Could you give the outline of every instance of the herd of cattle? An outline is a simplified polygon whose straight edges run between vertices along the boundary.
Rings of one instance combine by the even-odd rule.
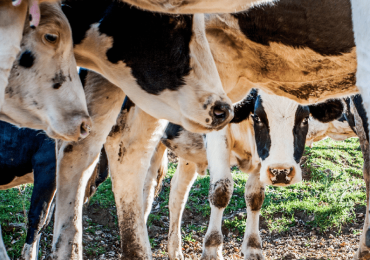
[[[366,112],[370,103],[370,63],[369,46],[370,3],[365,0],[136,0],[63,0],[0,0],[0,121],[0,190],[26,183],[34,182],[26,241],[22,253],[23,259],[37,259],[39,234],[56,208],[52,252],[46,259],[82,259],[82,206],[110,172],[117,209],[123,259],[152,259],[146,224],[152,203],[166,172],[167,163],[166,148],[173,150],[179,158],[178,168],[172,180],[169,204],[170,224],[168,251],[170,259],[182,259],[180,224],[189,191],[197,175],[209,169],[211,180],[209,195],[211,214],[208,230],[204,238],[202,260],[223,259],[221,223],[223,212],[233,193],[233,181],[229,165],[238,165],[242,171],[249,174],[245,192],[248,217],[242,250],[245,259],[264,259],[258,230],[259,214],[264,198],[266,185],[287,186],[303,180],[299,163],[305,146],[328,136],[338,140],[358,135],[364,157],[364,175],[367,191],[367,214],[356,259],[370,259],[369,168],[369,130]],[[0,235],[0,259],[9,259]],[[81,69],[78,76],[77,66],[89,69]]]

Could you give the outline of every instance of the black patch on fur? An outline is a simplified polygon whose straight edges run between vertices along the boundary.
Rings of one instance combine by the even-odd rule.
[[[258,91],[257,89],[252,89],[251,91],[245,99],[234,106],[234,117],[231,121],[230,123],[239,123],[247,119],[248,119],[250,114],[253,113],[256,99],[257,99]]]
[[[166,138],[164,139],[172,140],[179,137],[181,131],[185,130],[184,129],[182,126],[171,123],[170,122],[166,128],[165,133]]]
[[[363,104],[362,96],[358,94],[352,97],[353,101],[354,104],[361,119],[363,123],[363,127],[366,134],[367,141],[369,141],[369,127],[367,114]]]
[[[59,71],[59,72],[58,74],[57,72],[52,80],[53,84],[54,82],[53,87],[55,89],[59,89],[66,80],[66,76],[64,75],[63,71]]]
[[[295,121],[293,129],[293,133],[294,143],[293,145],[294,149],[294,159],[298,164],[302,156],[305,146],[306,137],[308,130],[308,122],[309,121],[305,122],[302,121],[309,117],[310,113],[309,107],[307,106],[303,106],[299,105],[296,111],[295,116]],[[286,180],[285,177],[285,173],[284,175],[283,182],[287,181]]]
[[[62,6],[62,10],[68,19],[72,29],[72,36],[74,45],[80,44],[85,37],[86,32],[90,29],[90,27],[93,23],[97,23],[104,15],[108,6],[113,3],[111,0],[65,0]],[[83,14],[83,17],[80,15]]]
[[[338,121],[342,122],[347,121],[347,122],[353,131],[357,134],[356,131],[355,124],[355,120],[354,116],[351,112],[350,107],[350,97],[345,97],[347,98],[343,98],[343,99],[345,106],[345,110],[342,115],[338,120]]]
[[[327,123],[331,121],[339,119],[344,111],[345,111],[344,102],[340,99],[330,99],[322,103],[321,103],[309,106],[310,112],[314,118],[320,121],[320,122]]]
[[[127,110],[127,114],[129,112],[131,108],[135,106],[135,102],[134,104],[128,96],[126,96],[123,103],[121,110]]]
[[[184,79],[191,71],[190,64],[190,50],[189,45],[192,37],[193,15],[171,15],[154,13],[141,10],[122,2],[107,0],[95,0],[83,1],[70,0],[65,2],[66,6],[63,9],[71,25],[73,36],[74,44],[79,44],[85,37],[86,32],[90,29],[90,25],[100,21],[99,32],[113,38],[113,47],[106,52],[107,58],[110,62],[115,64],[122,60],[131,69],[132,74],[142,89],[151,94],[158,95],[164,90],[176,90],[185,84]],[[82,12],[85,16],[81,19]]]
[[[88,70],[84,68],[80,68],[79,73],[79,77],[82,84],[83,88],[85,88],[87,75],[88,74]]]
[[[74,145],[71,144],[67,145],[64,149],[64,153],[69,153],[73,151],[73,146]]]
[[[337,55],[350,52],[355,45],[352,27],[351,5],[349,0],[282,0],[253,6],[245,12],[234,14],[237,19],[242,32],[247,38],[257,43],[268,46],[272,41],[297,48],[302,48],[307,47],[323,55]]]
[[[133,75],[142,89],[151,94],[159,95],[164,89],[176,90],[181,86],[185,84],[184,77],[188,75],[190,71],[190,51],[189,46],[192,35],[192,16],[188,15],[182,15],[174,16],[142,11],[124,3],[115,3],[110,6],[108,13],[102,21],[99,28],[101,33],[111,36],[114,39],[112,48],[107,51],[107,57],[110,62],[115,63],[122,61],[128,65],[132,70]],[[121,30],[117,30],[117,24],[120,24]]]
[[[25,68],[31,68],[33,66],[35,58],[34,54],[31,51],[27,50],[26,51],[22,53],[19,59],[19,65]]]
[[[254,121],[255,140],[256,142],[258,155],[262,160],[266,159],[269,155],[269,153],[271,145],[271,140],[269,128],[269,122],[265,111],[263,106],[261,97],[259,95],[255,103],[254,113],[254,117],[255,116],[259,117],[261,121],[259,122]]]

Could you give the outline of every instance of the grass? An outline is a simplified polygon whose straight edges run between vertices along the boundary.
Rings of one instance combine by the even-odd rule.
[[[345,141],[338,142],[328,139],[315,143],[312,148],[306,148],[302,165],[305,173],[309,176],[309,180],[284,188],[268,186],[266,190],[266,194],[261,213],[266,225],[267,232],[283,232],[296,225],[298,221],[304,220],[307,228],[315,228],[320,232],[334,229],[339,233],[342,226],[355,221],[355,208],[365,206],[366,188],[362,176],[362,165],[363,161],[358,139],[352,138]],[[186,209],[199,219],[198,223],[183,225],[182,229],[183,239],[187,241],[193,241],[192,235],[195,231],[205,234],[210,208],[208,199],[209,181],[209,176],[198,177],[191,190]],[[16,188],[0,192],[0,219],[3,229],[7,227],[8,223],[28,223],[24,213],[29,209],[29,201],[32,190],[32,185],[23,185],[20,189]],[[234,193],[228,206],[225,211],[225,216],[231,216],[235,213],[245,209],[244,188],[248,176],[233,166],[232,171],[235,183],[234,188]],[[169,163],[169,172],[158,199],[160,207],[160,213],[149,215],[148,226],[159,221],[161,216],[169,216],[168,203],[170,188],[169,184],[177,166]],[[25,239],[25,229],[17,232],[3,230],[3,236],[11,259],[18,259]],[[112,185],[109,179],[97,188],[99,189],[89,203],[97,203],[104,208],[115,208],[114,197],[111,189]],[[244,234],[246,218],[235,217],[224,219],[224,227],[233,231],[237,230],[240,237]],[[106,249],[90,244],[84,247],[87,254],[92,254],[94,250],[102,253]],[[86,233],[93,234],[98,228],[94,223],[90,223]],[[152,237],[150,241],[153,247],[157,245]],[[48,227],[47,231],[51,231],[51,227]]]

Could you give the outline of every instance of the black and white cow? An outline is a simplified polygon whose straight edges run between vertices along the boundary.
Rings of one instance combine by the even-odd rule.
[[[286,186],[302,181],[302,175],[299,163],[303,153],[309,125],[309,116],[326,123],[339,118],[342,114],[345,106],[342,100],[329,100],[318,105],[303,106],[287,98],[274,95],[270,95],[260,91],[253,90],[248,97],[235,107],[235,117],[228,126],[217,132],[207,134],[206,143],[201,135],[188,132],[179,126],[169,125],[163,138],[162,142],[180,157],[179,165],[171,184],[171,192],[169,204],[170,214],[170,224],[168,248],[170,259],[183,259],[181,247],[181,238],[180,229],[182,212],[191,186],[195,180],[197,173],[203,174],[207,166],[207,157],[211,180],[209,198],[211,205],[211,212],[210,223],[204,241],[202,259],[222,259],[222,242],[221,221],[223,212],[233,194],[233,180],[230,171],[230,165],[238,165],[243,172],[250,174],[246,186],[245,197],[247,206],[248,218],[242,251],[246,259],[263,259],[261,241],[258,230],[259,212],[263,204],[265,185]]]
[[[20,129],[8,123],[0,121],[0,190],[8,189],[23,184],[32,183],[34,184],[28,216],[28,223],[26,241],[22,253],[23,259],[30,260],[36,260],[38,255],[38,244],[43,228],[47,226],[53,211],[52,201],[56,192],[56,163],[55,144],[54,140],[46,136],[44,132],[30,129]],[[99,163],[86,188],[85,198],[91,197],[96,189],[108,176],[108,164],[104,149]]]
[[[111,0],[106,1],[94,0],[69,0],[64,2],[63,9],[71,25],[74,44],[74,52],[78,65],[92,70],[102,75],[115,85],[107,87],[97,85],[105,81],[94,75],[88,94],[90,114],[96,113],[91,137],[84,142],[74,143],[64,142],[61,147],[58,162],[58,190],[56,208],[57,213],[53,245],[53,257],[65,259],[66,254],[76,258],[82,258],[81,234],[82,194],[93,164],[112,127],[116,122],[120,109],[112,109],[112,100],[116,100],[121,105],[126,94],[142,109],[153,116],[153,120],[146,121],[148,132],[159,126],[163,132],[166,123],[155,118],[165,118],[182,125],[189,130],[197,132],[207,132],[222,128],[233,118],[232,104],[225,94],[205,35],[204,18],[203,14],[189,15],[166,15],[143,11],[126,4]],[[123,204],[122,212],[142,208],[138,187],[134,192],[129,190],[117,190],[116,198],[128,202]],[[135,176],[138,180],[126,179],[127,186],[135,188],[143,185],[150,160],[142,163],[136,159],[130,163],[129,171],[139,171]],[[138,232],[134,231],[137,242],[145,247],[145,254],[151,255],[144,219],[139,211],[138,217],[132,220],[141,224],[129,225],[134,229],[140,227],[143,231]],[[123,152],[129,150],[131,144],[124,142],[115,153],[129,155]],[[104,110],[104,125],[96,121]],[[144,134],[136,137],[137,144],[142,144]],[[155,149],[155,145],[147,145],[147,149]],[[79,151],[80,147],[86,156],[81,156]],[[125,128],[117,128],[122,134]],[[131,197],[136,199],[131,206]],[[97,94],[103,97],[95,100]],[[60,186],[68,182],[65,188]],[[110,96],[114,91],[115,97]],[[138,166],[131,166],[136,162]],[[152,150],[147,153],[152,154]]]

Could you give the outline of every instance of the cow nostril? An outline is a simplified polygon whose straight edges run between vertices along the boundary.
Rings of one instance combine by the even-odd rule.
[[[220,118],[225,118],[226,116],[226,112],[224,110],[218,109],[214,109],[214,113],[215,117]]]
[[[229,106],[221,105],[216,105],[213,110],[214,118],[218,119],[218,120],[222,119],[221,120],[228,118],[230,113],[230,109]]]
[[[90,131],[90,126],[88,122],[85,121],[84,120],[80,126],[80,137],[83,138],[87,137],[89,135]]]

